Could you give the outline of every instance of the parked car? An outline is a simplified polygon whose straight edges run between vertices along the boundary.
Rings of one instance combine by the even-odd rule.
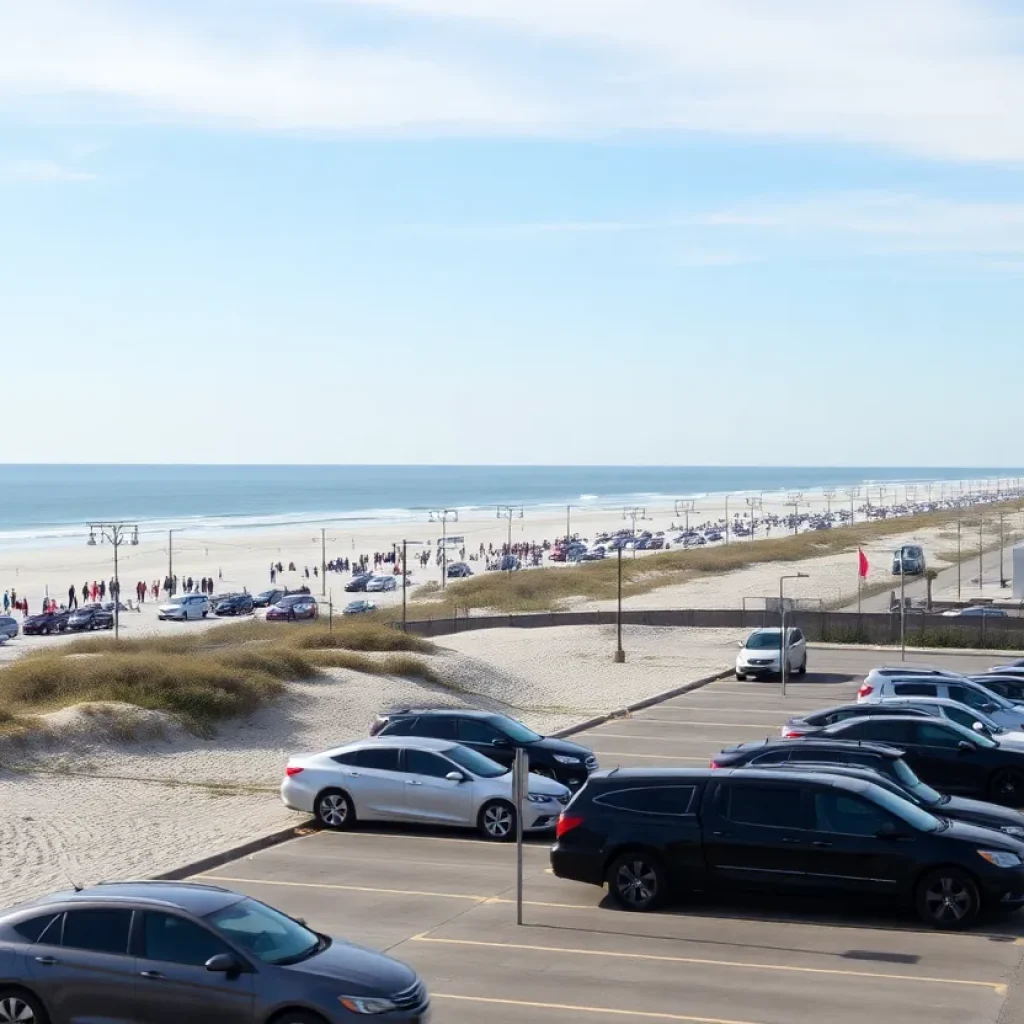
[[[1006,675],[980,674],[967,677],[980,685],[1014,703],[1024,703],[1024,675]]]
[[[375,603],[371,600],[366,599],[353,601],[347,604],[343,610],[343,615],[352,615],[368,613],[376,609]]]
[[[105,609],[98,605],[82,607],[71,612],[67,620],[66,630],[71,631],[89,631],[99,629],[114,629],[114,615],[112,610]]]
[[[318,606],[316,600],[308,594],[292,594],[284,597],[267,611],[266,619],[270,621],[282,621],[309,620],[316,619],[318,614]]]
[[[902,698],[885,698],[877,704],[861,703],[858,707],[867,708],[891,709],[890,714],[904,714],[911,710],[921,710],[932,716],[939,717],[953,721],[964,727],[994,738],[1001,743],[1008,741],[1017,744],[1024,744],[1024,732],[1019,728],[1008,728],[1000,724],[984,712],[976,710],[968,706],[946,698],[916,697]]]
[[[618,769],[593,775],[560,816],[550,862],[555,876],[608,887],[611,897],[627,910],[649,911],[665,903],[676,891],[691,889],[803,892],[900,900],[913,907],[924,922],[940,930],[970,927],[983,908],[1017,909],[1024,904],[1024,843],[1010,835],[938,817],[886,788],[861,779],[823,773],[745,769],[741,770],[677,769]]]
[[[463,562],[455,562],[448,565],[447,570],[447,578],[464,578],[472,576],[473,572],[467,563]]]
[[[366,591],[368,582],[374,577],[369,573],[360,573],[353,576],[344,588],[346,592],[362,592]]]
[[[782,738],[793,739],[819,735],[827,726],[852,718],[864,717],[872,714],[890,715],[897,712],[889,710],[888,703],[869,704],[865,703],[850,703],[836,706],[797,716],[791,716],[783,726],[781,732]],[[928,712],[907,707],[905,713],[927,718]]]
[[[0,615],[0,637],[7,639],[13,639],[17,637],[19,632],[19,625],[16,619],[10,616]]]
[[[851,719],[828,727],[822,734],[827,737],[881,743],[901,749],[905,760],[920,778],[941,791],[962,794],[1014,807],[1024,806],[1024,746],[998,741],[947,720],[910,718],[905,716],[877,716],[869,718]]]
[[[281,1024],[353,1022],[372,1012],[387,1021],[411,1024],[427,1019],[430,996],[414,969],[381,953],[325,935],[267,905],[228,889],[206,884],[155,881],[99,884],[79,891],[58,892],[0,913],[0,1020],[32,1024],[111,1021],[179,1021],[191,1024],[226,1024],[272,1020]]]
[[[158,607],[158,620],[183,621],[207,617],[210,609],[209,601],[205,595],[192,593],[180,595],[173,597],[166,603]]]
[[[287,593],[283,588],[272,588],[256,594],[253,598],[253,602],[254,608],[267,608],[276,603]]]
[[[255,606],[254,598],[246,593],[225,596],[214,605],[214,614],[218,616],[234,616],[253,613]]]
[[[780,660],[781,632],[779,628],[761,628],[752,632],[745,642],[741,643],[735,666],[736,678],[742,680],[750,676],[758,678],[780,674]],[[787,672],[803,675],[807,669],[807,656],[806,641],[800,629],[787,626]]]
[[[942,615],[946,617],[973,618],[990,617],[997,618],[1003,618],[1007,617],[1008,613],[1002,609],[984,605],[975,605],[957,609],[952,609],[942,612]]]
[[[397,590],[397,580],[395,576],[391,575],[379,575],[371,578],[367,583],[365,589],[368,592],[385,592]]]
[[[892,560],[892,575],[899,575],[919,575],[924,573],[926,568],[926,562],[923,548],[917,544],[905,544],[894,553]]]
[[[65,631],[70,613],[66,611],[31,615],[23,619],[22,628],[23,635],[49,635],[53,633],[61,633]]]
[[[504,715],[468,709],[427,709],[403,708],[379,714],[371,726],[370,735],[390,736],[405,735],[424,736],[458,742],[508,767],[513,764],[516,748],[522,748],[528,753],[530,772],[552,778],[574,789],[579,787],[598,766],[597,759],[589,749],[569,741],[540,735],[516,720]]]
[[[955,701],[986,714],[1001,725],[1012,730],[1024,729],[1024,708],[1001,696],[981,684],[963,677],[936,676],[927,678],[915,677],[904,679],[897,677],[884,677],[877,686],[872,686],[865,681],[858,690],[858,702],[878,703],[889,697],[940,697]]]
[[[507,842],[516,836],[516,824],[512,790],[512,773],[504,766],[454,741],[391,735],[356,742],[318,754],[290,757],[281,788],[281,800],[292,809],[314,814],[321,825],[333,829],[351,829],[359,820],[382,820],[414,822],[477,828],[485,839]],[[552,779],[531,773],[524,809],[523,831],[532,832],[552,829],[570,794],[568,788]]]

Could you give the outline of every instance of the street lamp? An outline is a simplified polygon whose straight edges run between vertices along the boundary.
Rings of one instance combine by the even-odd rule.
[[[850,500],[850,511],[851,517],[850,522],[852,526],[855,521],[854,504],[855,499],[859,497],[862,489],[858,486],[852,486],[845,489],[845,494]]]
[[[407,584],[408,578],[407,555],[407,547],[409,544],[418,545],[425,543],[421,541],[402,539],[402,628],[405,633],[407,626]]]
[[[437,510],[431,510],[428,517],[428,521],[433,523],[440,522],[442,526],[442,589],[446,588],[447,568],[447,538],[446,527],[448,521],[458,521],[458,510],[445,508]]]
[[[88,522],[89,533],[87,546],[96,546],[96,532],[99,532],[101,541],[109,542],[113,548],[114,575],[113,584],[114,623],[115,639],[119,638],[119,616],[120,592],[118,562],[118,549],[124,542],[135,546],[139,544],[138,525],[118,521]]]
[[[616,620],[617,636],[617,644],[613,659],[613,663],[620,664],[625,662],[625,655],[622,645],[622,546],[617,547],[617,567],[618,571],[617,576],[618,580],[617,591],[617,616]]]
[[[804,496],[803,492],[790,492],[785,503],[786,507],[793,507],[793,531],[794,535],[798,533],[799,519],[799,505],[803,502]]]
[[[836,490],[834,487],[822,488],[822,495],[826,498],[827,506],[827,515],[830,520],[831,517],[831,501],[836,495]]]
[[[633,541],[633,556],[635,559],[636,544],[636,533],[635,529],[637,520],[644,520],[646,517],[646,509],[642,507],[623,507],[623,519],[629,519],[631,522],[631,530]]]
[[[684,536],[689,535],[689,516],[690,512],[695,510],[696,499],[679,499],[674,502],[675,515],[684,515],[685,519]]]
[[[524,510],[522,506],[503,505],[497,507],[497,518],[508,518],[508,535],[507,550],[509,570],[511,573],[513,564],[511,559],[512,551],[512,522],[514,518],[518,518],[522,519],[524,515]]]
[[[763,495],[758,497],[747,497],[745,501],[750,511],[750,523],[751,531],[750,536],[752,541],[754,539],[756,524],[755,511],[763,511]]]
[[[809,574],[802,572],[780,576],[779,591],[780,626],[780,673],[782,696],[786,695],[787,663],[787,648],[785,635],[786,629],[784,595],[784,584],[786,580],[808,578]]]

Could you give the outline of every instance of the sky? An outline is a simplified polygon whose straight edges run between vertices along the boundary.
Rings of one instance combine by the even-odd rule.
[[[285,0],[0,0],[0,412],[6,424],[3,461],[68,462],[871,465],[1019,465],[1014,382],[1021,365],[1024,222],[1024,7],[1001,0]]]

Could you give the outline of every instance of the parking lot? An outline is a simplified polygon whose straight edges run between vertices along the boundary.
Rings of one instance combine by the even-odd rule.
[[[456,834],[367,826],[349,834],[315,833],[228,864],[202,875],[274,904],[324,930],[389,952],[419,968],[433,993],[435,1021],[558,1022],[581,1019],[690,1021],[706,1024],[781,1024],[802,1018],[833,1022],[977,1022],[1015,1019],[1012,985],[1024,954],[1024,919],[994,919],[965,934],[931,933],[906,914],[821,903],[736,898],[702,899],[650,916],[612,910],[600,889],[559,880],[549,873],[546,842],[529,842],[524,853],[525,926],[515,924],[515,849]],[[808,676],[791,682],[783,699],[777,682],[721,681],[577,735],[594,749],[603,765],[699,765],[726,744],[777,734],[784,717],[853,697],[863,672],[887,659],[877,652],[812,650]],[[979,670],[999,659],[961,656],[927,657],[929,663]]]

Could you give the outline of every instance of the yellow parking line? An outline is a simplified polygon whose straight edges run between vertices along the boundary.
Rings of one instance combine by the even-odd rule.
[[[859,971],[834,968],[821,968],[737,961],[696,958],[627,952],[554,947],[536,945],[439,938],[431,937],[424,933],[412,937],[411,941],[499,949],[512,949],[550,954],[562,954],[707,966],[723,967],[766,971],[852,977],[926,984],[981,988],[989,989],[1000,995],[1006,995],[1007,984],[980,981],[880,972]]]
[[[500,998],[476,997],[433,992],[430,997],[435,1000],[445,1000],[465,1002],[496,1006],[505,1006],[574,1012],[584,1014],[605,1015],[680,1022],[687,1024],[757,1024],[754,1022],[737,1020],[645,1011],[624,1010],[615,1008],[551,1003]]]

